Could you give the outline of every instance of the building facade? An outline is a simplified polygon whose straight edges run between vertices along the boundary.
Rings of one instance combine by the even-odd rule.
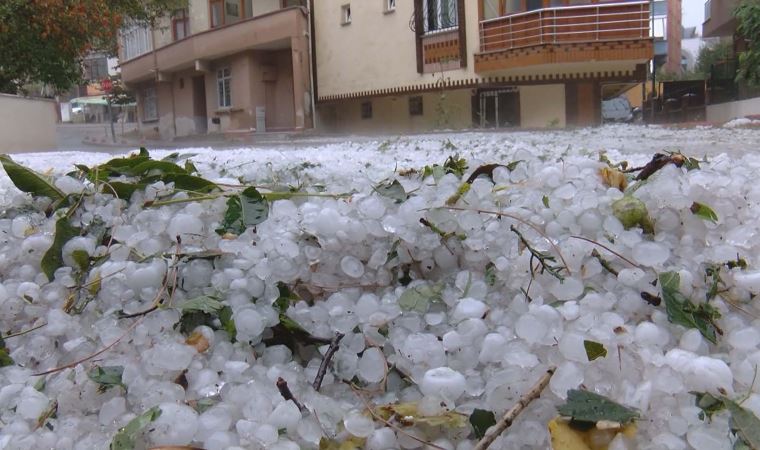
[[[289,130],[301,130],[313,127],[313,108],[308,10],[302,0],[189,0],[187,8],[175,11],[152,29],[139,26],[124,27],[120,39],[121,77],[127,86],[136,93],[140,128],[144,136],[166,139],[197,134]]]
[[[435,128],[507,127],[537,128],[600,124],[602,92],[621,92],[615,86],[646,81],[647,64],[653,55],[653,41],[650,34],[650,1],[519,0],[311,0],[314,23],[314,52],[316,72],[317,123],[320,128],[338,131],[411,131]]]

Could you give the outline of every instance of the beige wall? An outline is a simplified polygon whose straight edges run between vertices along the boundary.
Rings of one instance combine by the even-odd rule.
[[[280,0],[253,0],[253,16],[262,14],[276,10],[280,8]]]
[[[56,104],[50,100],[26,98],[12,95],[0,94],[0,145],[0,152],[7,153],[44,150],[50,150],[56,147],[57,140],[56,133],[57,117]]]
[[[566,123],[565,102],[565,88],[564,84],[550,85],[520,86],[520,113],[521,119],[520,126],[524,128],[532,128],[565,127]]]
[[[706,109],[706,117],[709,122],[725,122],[737,118],[752,115],[760,115],[760,97],[750,99],[732,102],[708,105]]]
[[[362,0],[350,2],[346,0],[316,0],[313,13],[316,25],[316,42],[318,89],[320,96],[331,96],[345,93],[413,85],[421,83],[434,83],[442,74],[417,74],[415,36],[408,25],[413,12],[413,0],[397,1],[396,12],[384,14],[384,2],[380,0]],[[478,50],[477,1],[466,0],[468,68],[443,72],[446,78],[457,80],[474,77],[473,66],[473,53]],[[341,25],[341,4],[352,3],[352,24]]]
[[[420,94],[423,98],[423,116],[409,116],[409,96],[380,97],[363,100],[347,100],[318,106],[319,122],[322,130],[339,132],[344,131],[367,133],[402,132],[421,132],[433,129],[459,129],[472,127],[471,89],[446,91],[443,100],[439,92]],[[361,104],[365,101],[371,101],[373,112],[371,119],[361,119]]]

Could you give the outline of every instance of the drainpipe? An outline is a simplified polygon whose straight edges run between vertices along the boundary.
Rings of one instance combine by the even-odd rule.
[[[314,76],[314,72],[316,69],[313,64],[313,41],[314,37],[312,31],[316,29],[315,23],[313,27],[312,24],[314,19],[310,1],[305,1],[309,26],[308,29],[309,65],[309,71],[311,90],[310,96],[311,102],[312,124],[315,131],[317,128],[317,122],[316,103],[315,98],[316,94]]]

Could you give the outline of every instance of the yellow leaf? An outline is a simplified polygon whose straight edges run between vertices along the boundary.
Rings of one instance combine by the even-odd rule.
[[[416,402],[408,402],[403,403],[383,405],[376,408],[376,414],[381,417],[387,420],[394,416],[402,424],[406,426],[412,426],[416,424],[424,424],[430,426],[443,426],[451,428],[463,428],[468,426],[469,424],[467,415],[453,411],[448,411],[442,414],[430,416],[425,416],[420,413]]]
[[[597,423],[596,427],[583,431],[572,428],[567,420],[558,417],[553,419],[548,423],[548,427],[551,439],[552,450],[607,450],[610,443],[619,433],[631,440],[635,435],[637,430],[635,423],[630,424],[621,428],[618,423],[616,428],[611,422],[605,422]]]
[[[350,436],[345,440],[341,442],[323,437],[319,443],[319,450],[358,450],[363,448],[365,443],[366,439],[353,436]]]
[[[598,171],[605,185],[619,189],[621,191],[625,191],[627,184],[627,180],[624,173],[616,169],[609,167],[603,167]]]
[[[97,294],[101,288],[101,278],[99,273],[97,273],[94,278],[90,283],[88,287],[88,293],[93,296]]]

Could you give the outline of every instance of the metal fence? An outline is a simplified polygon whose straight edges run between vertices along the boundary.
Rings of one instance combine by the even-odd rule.
[[[428,33],[453,29],[458,27],[458,0],[423,0],[422,16],[423,32]]]

